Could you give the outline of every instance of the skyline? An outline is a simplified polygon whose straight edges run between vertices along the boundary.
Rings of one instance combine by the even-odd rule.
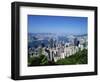
[[[86,17],[78,17],[64,16],[53,16],[39,15],[28,15],[28,33],[56,33],[60,34],[58,33],[74,34],[87,34],[88,18]]]

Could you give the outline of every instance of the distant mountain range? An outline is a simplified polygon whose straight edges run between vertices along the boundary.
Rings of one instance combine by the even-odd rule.
[[[43,43],[44,43],[45,47],[48,43],[49,45],[49,40],[52,39],[56,40],[60,42],[61,41],[67,42],[71,41],[75,38],[85,38],[83,37],[87,38],[87,34],[77,35],[67,34],[63,34],[59,35],[61,34],[47,33],[28,33],[28,47],[30,47],[40,45]]]
[[[67,35],[79,36],[87,36],[87,34],[73,34],[61,33],[56,33],[58,34],[54,33],[28,33],[29,36],[38,35],[60,35],[58,36],[64,35],[62,36],[66,35],[69,36]]]
[[[72,34],[64,34],[66,33],[61,34],[49,33],[28,33],[28,42],[30,42],[38,40],[47,40],[51,38],[55,38],[64,39],[70,38],[71,39],[81,37],[87,36],[87,34],[74,35]]]

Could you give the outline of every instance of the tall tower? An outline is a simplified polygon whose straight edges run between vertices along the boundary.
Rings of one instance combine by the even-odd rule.
[[[79,46],[79,42],[80,43],[78,39],[76,37],[74,40],[74,46]]]

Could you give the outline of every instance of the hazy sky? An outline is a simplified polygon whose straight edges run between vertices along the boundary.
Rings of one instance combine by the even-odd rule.
[[[45,16],[41,15],[28,15],[28,32],[31,33],[60,33],[75,34],[87,34],[88,18],[86,17],[77,17],[63,16],[47,16],[43,15]]]

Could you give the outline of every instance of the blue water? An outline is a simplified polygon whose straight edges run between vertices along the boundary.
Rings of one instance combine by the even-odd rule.
[[[28,48],[35,47],[33,48],[40,46],[42,44],[44,44],[44,46],[48,46],[49,42],[48,40],[36,40],[38,41],[33,41],[29,43],[28,44]]]

